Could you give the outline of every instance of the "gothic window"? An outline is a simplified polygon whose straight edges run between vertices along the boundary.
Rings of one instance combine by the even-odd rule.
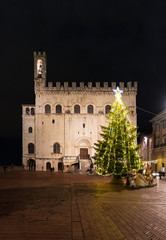
[[[33,143],[29,143],[28,146],[28,152],[29,154],[33,154],[34,152],[34,144]]]
[[[47,104],[46,106],[45,104],[45,113],[51,113],[51,106]]]
[[[79,105],[75,105],[74,108],[74,113],[79,114],[80,114],[80,106]]]
[[[56,113],[60,114],[61,112],[62,114],[62,109],[61,105],[57,105],[56,108]]]
[[[33,108],[31,108],[31,115],[35,115],[35,109]]]
[[[39,59],[37,61],[37,76],[38,78],[42,77],[42,68],[43,66],[42,61],[43,60]]]
[[[32,133],[33,131],[32,127],[29,127],[28,130],[29,133]]]
[[[91,105],[89,105],[87,109],[88,114],[93,114],[93,106]]]
[[[110,105],[106,105],[105,108],[105,114],[108,114],[110,112],[111,108],[111,106]]]
[[[30,114],[30,110],[27,106],[26,110],[26,114],[29,115]]]
[[[53,152],[56,153],[60,153],[60,144],[59,143],[55,143],[53,146]]]

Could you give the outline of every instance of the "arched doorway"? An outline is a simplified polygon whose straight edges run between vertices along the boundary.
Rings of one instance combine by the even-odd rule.
[[[80,159],[89,159],[88,150],[88,148],[80,148]]]
[[[30,158],[27,162],[28,167],[30,171],[35,171],[36,169],[36,164],[35,160],[31,159]]]
[[[79,169],[79,163],[75,163],[70,166],[73,167],[74,172],[75,171]]]
[[[49,171],[50,171],[51,167],[51,163],[49,162],[47,162],[46,165],[46,170]]]
[[[62,162],[59,162],[58,165],[58,171],[61,172],[63,171],[63,166]]]

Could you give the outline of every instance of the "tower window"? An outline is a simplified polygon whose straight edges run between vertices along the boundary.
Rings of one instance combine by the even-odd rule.
[[[56,153],[60,153],[60,144],[59,143],[55,143],[53,146],[53,152]]]
[[[33,108],[31,108],[31,115],[35,115],[35,109]]]
[[[111,106],[110,105],[106,105],[105,108],[105,114],[108,114],[110,112],[111,108]]]
[[[52,123],[55,123],[55,121],[56,120],[52,119]]]
[[[56,113],[60,114],[61,112],[62,114],[62,109],[61,105],[57,105],[56,108]]]
[[[87,109],[88,114],[93,114],[93,106],[91,105],[89,105]]]
[[[51,106],[47,104],[46,106],[45,104],[45,113],[48,113],[46,114],[51,113]]]
[[[29,154],[33,154],[34,152],[34,144],[33,143],[29,143],[28,146],[28,152]]]
[[[30,115],[30,110],[27,106],[26,110],[26,114],[29,115]]]
[[[39,59],[37,61],[37,77],[40,78],[42,77],[42,70],[43,66],[42,61],[43,60]]]
[[[80,106],[79,105],[75,105],[74,108],[74,113],[76,114],[80,114]]]
[[[83,124],[83,128],[85,128],[85,124]]]
[[[29,127],[28,130],[29,133],[32,133],[33,131],[32,127]]]

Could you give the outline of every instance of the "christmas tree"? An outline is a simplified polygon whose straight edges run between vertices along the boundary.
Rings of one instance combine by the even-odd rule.
[[[133,169],[138,169],[141,167],[141,163],[140,158],[138,154],[138,145],[136,144],[137,134],[137,128],[130,122],[129,117],[130,112],[127,107],[123,104],[121,93],[124,91],[121,91],[118,86],[115,91],[115,100],[107,117],[107,126],[101,126],[102,131],[101,135],[103,140],[99,140],[95,145],[96,152],[94,157],[95,161],[95,164],[97,168],[97,173],[103,175],[108,174],[112,174],[116,176],[123,176],[127,175],[127,171]]]

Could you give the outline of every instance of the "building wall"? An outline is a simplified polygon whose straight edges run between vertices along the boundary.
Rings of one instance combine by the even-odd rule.
[[[165,167],[166,169],[166,110],[163,110],[163,111],[159,113],[151,120],[152,124],[152,128],[153,146],[153,159],[156,160],[157,160],[157,169],[158,173],[160,171],[164,172],[166,171]]]
[[[78,87],[75,82],[72,82],[70,87],[68,82],[61,83],[57,81],[55,86],[49,81],[47,85],[46,76],[46,55],[41,53],[34,53],[34,75],[35,97],[35,116],[27,116],[25,109],[29,105],[23,105],[23,163],[28,170],[27,162],[30,157],[35,160],[36,166],[35,165],[36,170],[46,170],[46,166],[47,162],[50,162],[52,167],[54,167],[57,172],[58,168],[58,164],[62,162],[65,172],[69,169],[72,164],[78,162],[78,157],[80,153],[80,148],[87,148],[90,157],[94,156],[95,151],[94,148],[94,144],[100,137],[100,125],[106,125],[106,118],[105,107],[112,104],[114,100],[114,94],[113,90],[117,87],[116,83],[112,82],[110,87],[106,81],[102,87],[98,81],[93,87],[91,82],[86,83],[80,82]],[[122,81],[119,88],[123,90],[123,101],[126,106],[130,107],[131,111],[130,119],[136,127],[137,126],[136,109],[136,105],[137,83],[129,82],[125,85]],[[30,155],[27,151],[27,146],[30,141],[34,143],[35,147],[35,153]],[[55,143],[60,143],[60,153],[53,153],[53,147]],[[39,75],[37,65],[39,59],[42,59],[42,64],[44,65],[41,70]],[[32,135],[28,134],[26,129],[33,124],[34,132]],[[87,109],[88,105],[92,105],[94,110],[93,114],[88,114]],[[80,114],[74,113],[74,105],[80,105]],[[45,107],[48,103],[51,107],[51,113],[45,113]],[[61,105],[62,109],[62,113],[56,113],[56,105]]]

